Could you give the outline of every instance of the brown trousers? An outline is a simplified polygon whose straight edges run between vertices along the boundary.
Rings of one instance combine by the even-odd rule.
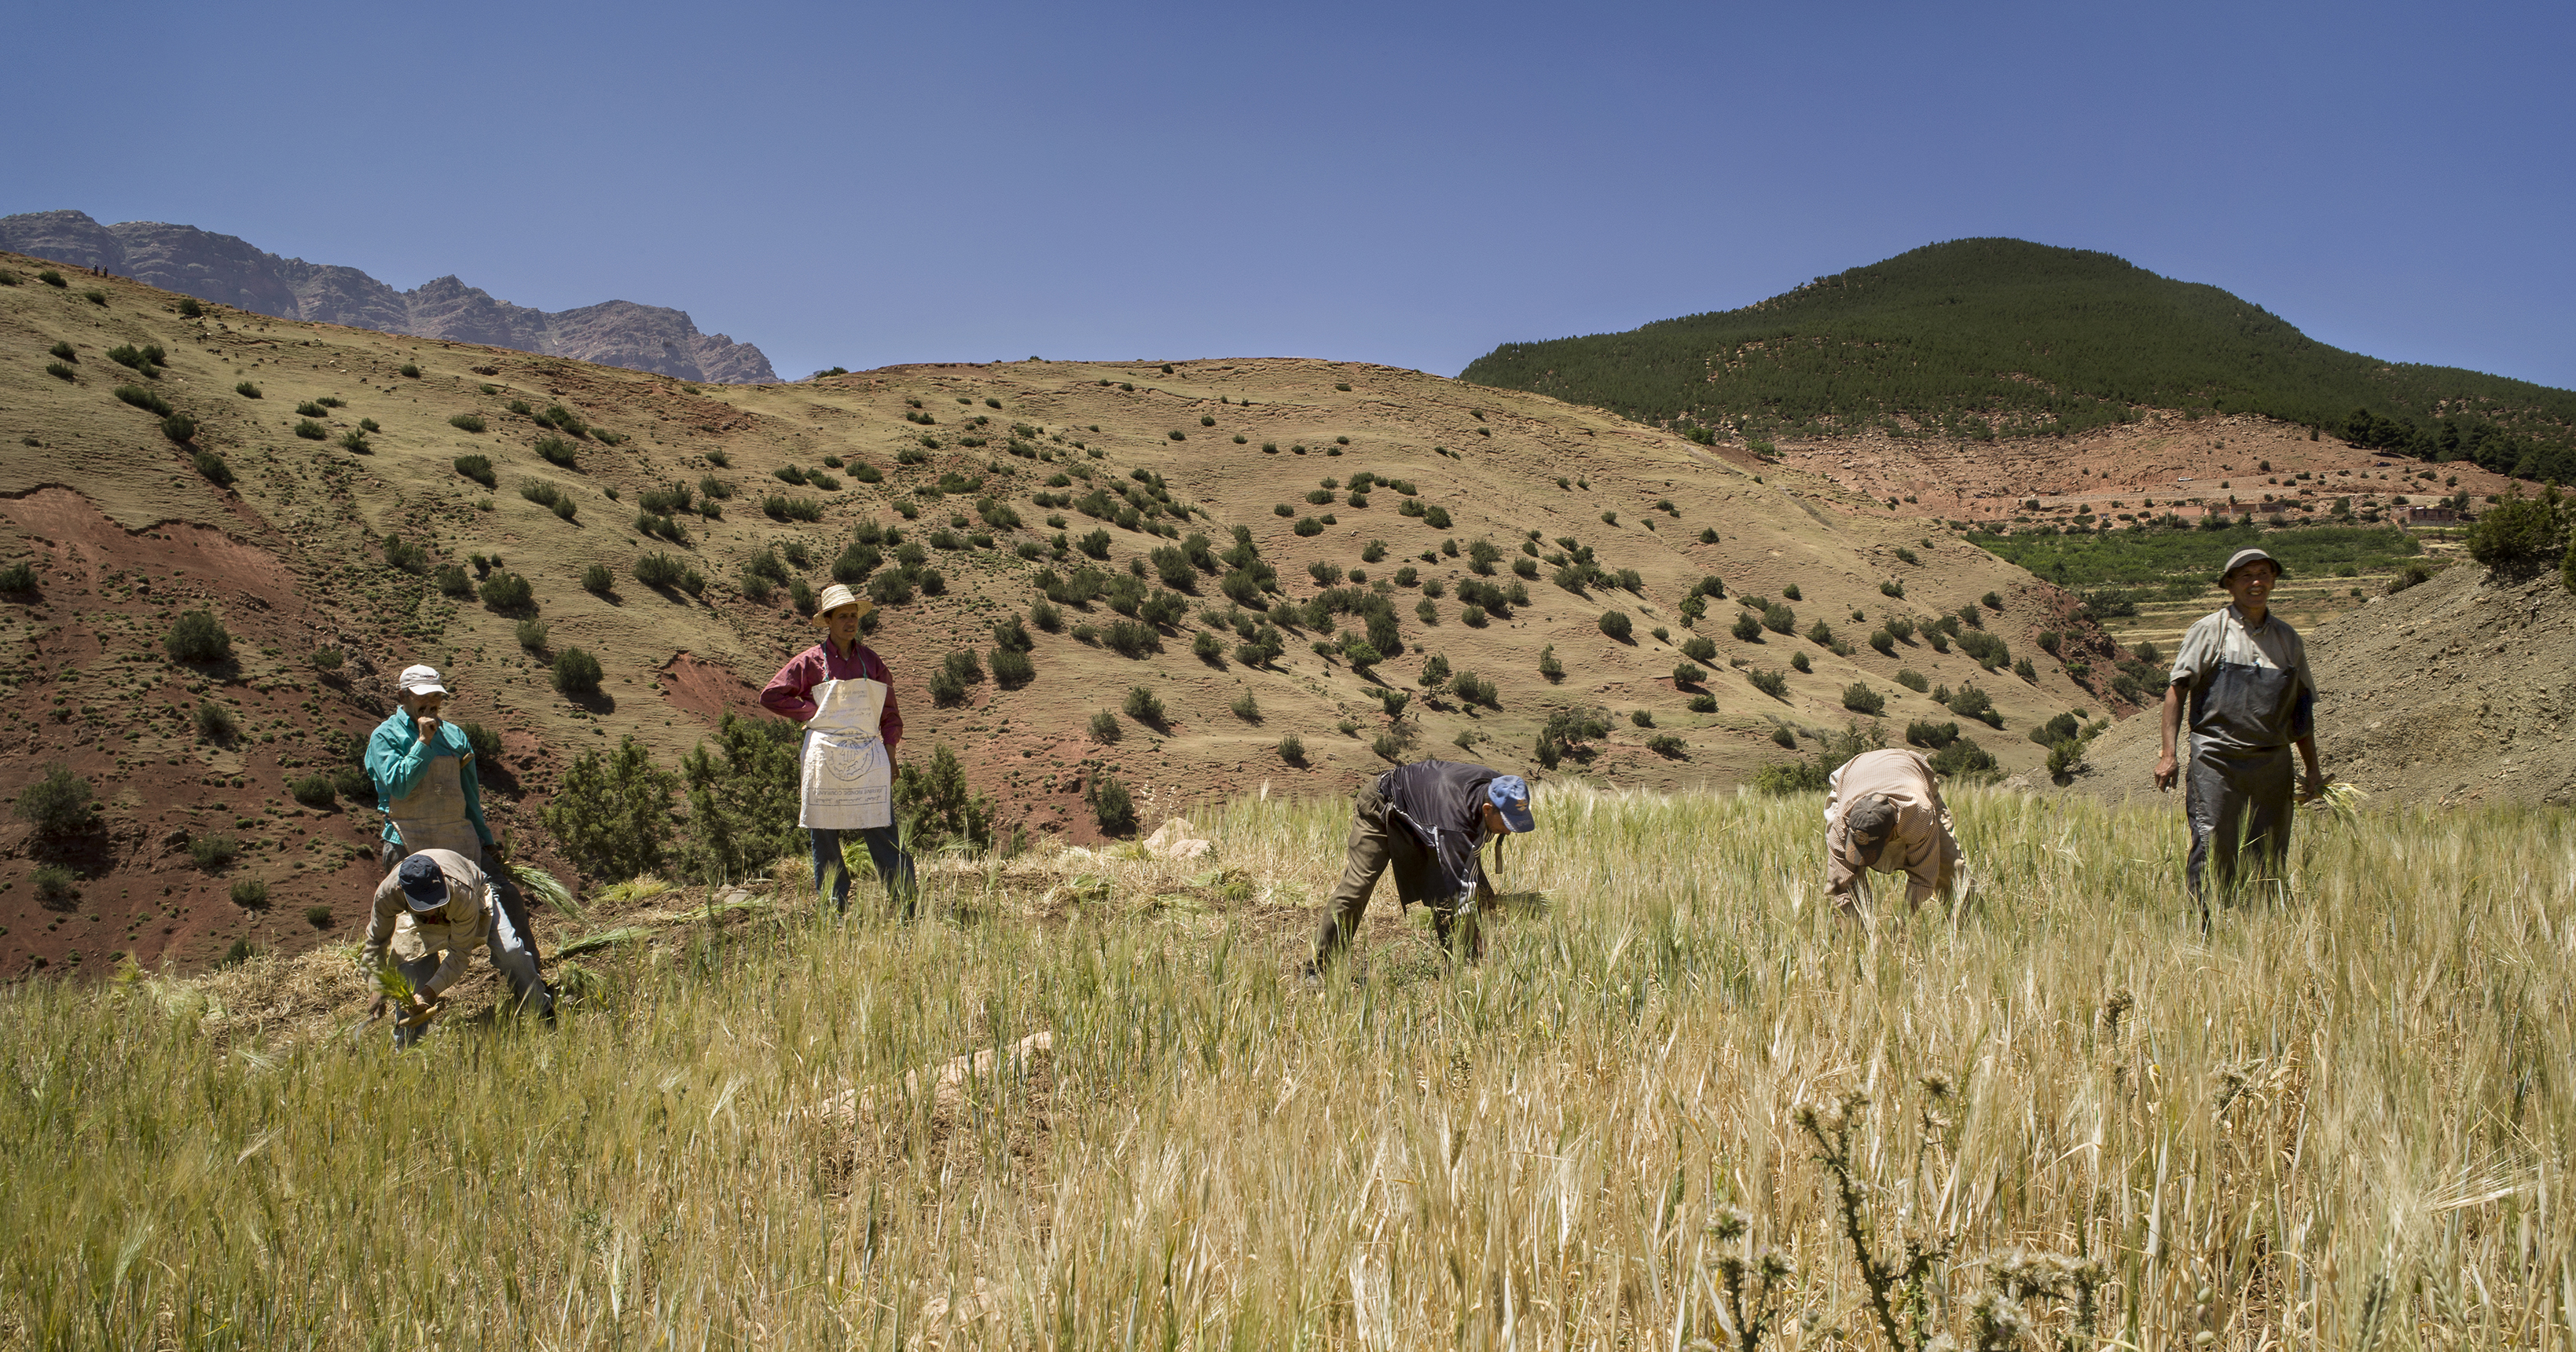
[[[1391,851],[1383,800],[1373,780],[1356,797],[1344,871],[1328,897],[1318,929],[1312,966],[1319,971],[1344,953],[1359,924],[1378,881],[1388,865]],[[1433,905],[1435,929],[1445,950],[1452,947],[1453,930],[1457,932],[1456,952],[1470,962],[1482,955],[1477,906],[1471,904],[1455,909],[1445,905]],[[1491,894],[1480,869],[1477,888],[1478,899]]]

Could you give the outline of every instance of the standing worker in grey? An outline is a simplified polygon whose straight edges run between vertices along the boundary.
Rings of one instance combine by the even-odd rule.
[[[2162,753],[2154,774],[2158,789],[2167,790],[2185,773],[2186,809],[2192,836],[2186,879],[2208,926],[2212,881],[2223,897],[2239,883],[2240,841],[2251,838],[2261,875],[2276,876],[2286,856],[2294,804],[2320,797],[2324,784],[2313,728],[2314,684],[2299,637],[2289,624],[2268,612],[2268,597],[2283,572],[2275,559],[2257,547],[2233,554],[2218,580],[2232,603],[2194,623],[2180,642],[2162,708]],[[2192,744],[2187,772],[2177,760],[2177,736],[2187,707]],[[2295,746],[2304,765],[2305,781],[2294,790],[2291,747]]]
[[[415,665],[404,668],[397,679],[399,707],[370,735],[364,764],[379,793],[379,811],[385,816],[380,857],[381,873],[389,876],[408,855],[434,847],[473,861],[487,878],[531,957],[539,955],[522,895],[493,851],[493,837],[482,811],[476,755],[464,731],[442,717],[448,692],[434,666]]]

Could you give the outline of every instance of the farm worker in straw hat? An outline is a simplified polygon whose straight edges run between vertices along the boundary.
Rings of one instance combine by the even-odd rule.
[[[1827,831],[1827,893],[1844,914],[1858,914],[1858,894],[1866,891],[1865,871],[1906,873],[1909,910],[1936,895],[1951,895],[1959,880],[1962,853],[1930,763],[1920,753],[1898,747],[1860,753],[1830,776],[1825,816]]]
[[[2177,733],[2187,707],[2192,744],[2185,788],[2192,843],[2186,871],[2189,888],[2208,924],[2210,873],[2223,892],[2236,886],[2241,838],[2256,841],[2257,868],[2269,877],[2286,856],[2294,802],[2315,799],[2325,788],[2312,724],[2316,688],[2300,640],[2291,626],[2268,610],[2269,595],[2282,573],[2279,563],[2261,548],[2246,548],[2233,554],[2217,580],[2232,602],[2191,625],[2178,647],[2162,709],[2162,754],[2154,773],[2158,789],[2168,791],[2183,772],[2177,757]],[[2304,763],[2305,781],[2294,797],[2290,752],[2294,745]]]
[[[1459,950],[1473,961],[1482,951],[1475,912],[1495,895],[1482,867],[1481,848],[1487,841],[1535,829],[1526,781],[1476,764],[1426,760],[1392,769],[1366,784],[1356,797],[1344,872],[1326,902],[1307,976],[1313,978],[1345,951],[1381,875],[1392,866],[1401,905],[1427,904],[1444,948],[1450,947],[1453,927],[1464,920]]]
[[[463,730],[443,717],[448,692],[436,667],[412,664],[397,675],[397,708],[374,730],[366,748],[365,767],[377,789],[385,822],[381,833],[380,868],[389,877],[408,855],[426,849],[444,849],[475,862],[496,888],[506,911],[532,956],[538,953],[521,893],[493,851],[494,838],[483,815],[476,753]]]
[[[425,1032],[438,998],[463,977],[471,950],[486,946],[494,967],[503,973],[522,1006],[532,1005],[552,1022],[553,998],[539,975],[535,956],[511,921],[489,876],[473,862],[453,851],[432,847],[410,853],[377,887],[361,957],[362,966],[371,973],[384,968],[389,952],[412,991],[398,1011],[394,1030],[396,1046],[408,1046]]]
[[[914,863],[897,842],[892,815],[892,766],[904,731],[888,669],[875,652],[857,640],[861,621],[874,606],[845,585],[834,584],[823,591],[812,623],[825,630],[825,639],[791,659],[765,688],[760,699],[767,709],[805,725],[800,761],[800,824],[809,830],[818,894],[832,876],[831,898],[838,910],[846,911],[852,881],[840,850],[843,831],[860,834],[894,904],[909,917],[914,897]]]

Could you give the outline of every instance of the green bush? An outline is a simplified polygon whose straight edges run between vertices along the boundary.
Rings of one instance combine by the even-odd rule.
[[[593,563],[586,566],[581,577],[581,586],[587,592],[605,599],[613,594],[614,582],[612,572],[602,564]]]
[[[1088,734],[1093,741],[1105,744],[1116,743],[1123,735],[1123,728],[1114,714],[1106,710],[1099,710],[1091,717],[1087,725]]]
[[[2002,726],[2002,715],[1995,709],[1989,696],[1972,684],[1963,684],[1946,703],[1951,711],[1964,717],[1976,718],[1998,728]]]
[[[489,608],[497,612],[507,613],[527,609],[533,603],[533,588],[525,577],[515,572],[497,571],[482,583],[479,592],[480,599]]]
[[[1672,671],[1672,679],[1677,687],[1685,687],[1698,684],[1706,678],[1707,671],[1694,663],[1685,662],[1676,665]]]
[[[237,383],[234,389],[237,395],[251,399],[259,399],[264,397],[260,387],[253,382],[246,380]]]
[[[799,798],[797,752],[799,731],[794,724],[774,718],[749,718],[727,710],[716,733],[720,761],[701,741],[682,762],[681,773],[690,809],[687,859],[690,872],[709,883],[737,882],[758,876],[772,861],[800,846],[803,834],[795,825]]]
[[[437,567],[432,578],[442,594],[455,598],[463,598],[473,595],[474,587],[464,568],[453,563]]]
[[[578,469],[578,454],[572,443],[560,437],[542,435],[534,444],[532,448],[540,457],[549,463],[565,469]]]
[[[565,695],[576,698],[597,694],[603,672],[597,657],[578,647],[569,647],[558,654],[552,665],[552,677],[555,688]]]
[[[332,781],[322,774],[309,774],[289,780],[288,785],[291,796],[306,806],[319,809],[332,807],[337,799]]]
[[[231,832],[215,832],[201,835],[192,835],[189,844],[192,861],[203,872],[217,872],[230,866],[239,854],[239,842]]]
[[[638,582],[650,588],[667,589],[679,583],[687,569],[683,561],[668,554],[656,552],[637,557],[630,570]]]
[[[90,781],[73,773],[66,762],[55,762],[48,765],[44,773],[20,792],[13,804],[14,814],[41,836],[57,838],[73,836],[89,831],[97,822]]]
[[[38,584],[38,577],[32,565],[25,561],[0,568],[0,593],[22,594],[35,591]]]
[[[1275,745],[1277,752],[1283,761],[1292,765],[1300,765],[1305,762],[1306,754],[1302,739],[1292,732],[1284,737]]]
[[[1785,699],[1787,687],[1785,675],[1775,669],[1747,669],[1747,679],[1761,692],[1772,697]]]
[[[531,617],[519,621],[515,627],[516,640],[521,649],[534,653],[542,653],[547,647],[549,636],[549,627],[546,621]]]
[[[46,865],[36,869],[32,879],[38,904],[46,911],[69,912],[76,910],[79,897],[76,876],[69,870],[60,866]]]
[[[1159,729],[1165,725],[1165,709],[1158,697],[1146,686],[1132,686],[1124,698],[1122,707],[1127,716],[1139,722]]]
[[[114,396],[121,401],[165,419],[175,411],[172,405],[158,393],[146,387],[130,384],[117,387],[114,391]]]
[[[1601,632],[1615,640],[1623,643],[1631,641],[1632,625],[1630,617],[1623,611],[1612,610],[1601,613],[1597,623]]]
[[[200,608],[182,613],[165,636],[165,650],[173,661],[185,663],[209,663],[227,660],[232,654],[231,636],[209,609]]]
[[[427,552],[422,546],[388,533],[383,539],[381,550],[385,564],[398,570],[415,574],[427,573],[429,565]]]
[[[219,486],[230,486],[235,480],[235,475],[224,457],[210,450],[198,449],[191,456],[192,463],[198,472],[209,481]]]
[[[1128,789],[1115,774],[1099,773],[1092,777],[1085,791],[1085,797],[1102,832],[1108,836],[1132,835],[1137,825],[1132,798]]]
[[[68,284],[60,272],[54,269],[48,268],[39,271],[36,275],[39,281],[56,288],[67,288]]]
[[[228,743],[238,735],[239,727],[235,716],[228,708],[210,701],[203,701],[196,706],[192,714],[193,725],[201,738],[218,743]]]
[[[48,362],[45,369],[48,374],[65,381],[77,381],[77,371],[71,366],[59,361]]]
[[[299,415],[312,418],[319,418],[327,415],[327,411],[321,404],[311,400],[306,400],[298,403],[295,410]]]
[[[457,473],[490,489],[497,489],[497,480],[488,457],[480,453],[455,457],[452,464]]]
[[[1991,772],[1998,768],[1996,757],[1982,749],[1973,739],[1962,736],[1928,758],[1935,773],[1946,777]]]
[[[301,438],[315,440],[326,440],[329,432],[322,424],[309,418],[298,421],[293,430],[295,435]]]
[[[678,780],[653,764],[646,747],[629,733],[613,752],[586,751],[566,769],[558,790],[543,812],[544,824],[565,856],[587,875],[600,880],[621,880],[655,872],[662,866],[673,828],[670,802]],[[592,686],[596,685],[596,661],[592,661]],[[564,662],[557,660],[559,685]],[[567,649],[567,657],[581,650]]]
[[[248,878],[233,882],[228,892],[233,905],[246,909],[264,909],[269,903],[269,887],[264,879]]]
[[[1899,670],[1895,677],[1899,685],[1918,693],[1923,693],[1929,690],[1928,680],[1918,672],[1908,668]]]
[[[2535,571],[2560,557],[2569,512],[2554,485],[2540,498],[2525,498],[2517,491],[2486,509],[2468,529],[2465,542],[2472,559],[2492,570],[2510,575]]]
[[[363,432],[353,428],[343,432],[336,442],[341,448],[353,454],[364,455],[372,454],[372,447]]]
[[[1885,712],[1886,698],[1860,681],[1846,686],[1841,693],[1841,702],[1846,709],[1869,716],[1877,716]]]
[[[994,681],[1004,689],[1019,689],[1034,679],[1034,665],[1026,650],[1008,647],[997,647],[989,654],[989,663]]]

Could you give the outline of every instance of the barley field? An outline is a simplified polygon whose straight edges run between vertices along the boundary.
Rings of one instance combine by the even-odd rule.
[[[1819,906],[1820,799],[1552,790],[1500,870],[1511,897],[1481,966],[1454,970],[1385,888],[1354,978],[1310,991],[1295,972],[1318,899],[1338,868],[1346,802],[1241,801],[1203,818],[1215,859],[947,860],[920,922],[822,921],[797,900],[586,956],[585,998],[553,1032],[512,1019],[456,1022],[400,1057],[347,1006],[296,991],[318,968],[252,967],[196,982],[26,983],[0,996],[0,1342],[38,1347],[1043,1348],[2569,1347],[2575,1291],[2576,830],[2565,815],[2519,810],[2302,814],[2289,895],[2221,913],[2207,938],[2179,895],[2180,813],[1963,789],[1953,801],[1978,888],[1964,912],[1846,922]],[[250,1002],[319,1001],[304,1019],[245,1018]]]

